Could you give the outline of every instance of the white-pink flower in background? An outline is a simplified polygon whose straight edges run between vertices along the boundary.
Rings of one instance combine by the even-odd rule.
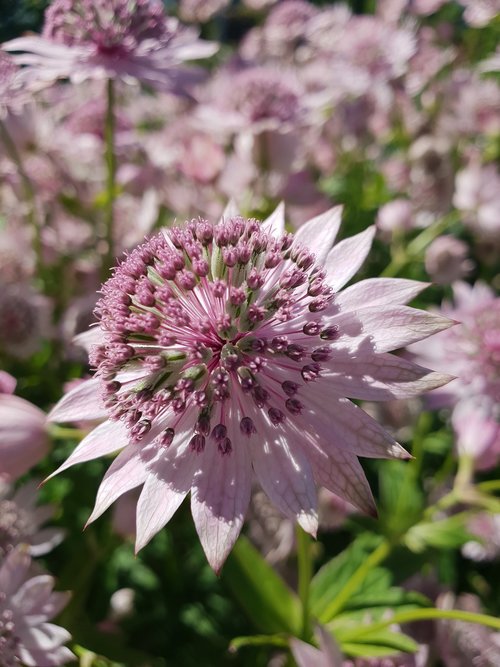
[[[22,398],[9,393],[0,393],[0,480],[10,481],[17,479],[44,458],[49,451],[50,443],[47,431],[46,414],[36,406]]]
[[[27,101],[27,96],[20,83],[20,69],[16,64],[11,56],[0,51],[0,122],[11,112],[18,112]]]
[[[137,550],[143,547],[170,519],[190,490],[193,518],[207,558],[214,569],[219,570],[242,529],[254,476],[279,510],[314,535],[318,525],[316,483],[368,513],[375,513],[373,497],[357,456],[407,458],[407,453],[363,410],[346,398],[374,400],[409,397],[447,382],[450,376],[435,373],[388,353],[450,326],[449,319],[404,306],[426,286],[415,281],[377,278],[365,280],[340,292],[368,256],[374,235],[374,226],[334,245],[342,214],[339,206],[304,224],[294,236],[285,232],[282,205],[264,222],[242,218],[230,209],[217,225],[201,219],[158,233],[125,257],[105,285],[97,309],[100,324],[87,335],[96,376],[67,394],[51,412],[52,421],[106,419],[85,438],[60,469],[121,450],[104,477],[90,521],[101,515],[117,498],[132,488],[143,486],[137,507]]]
[[[43,505],[37,506],[38,492],[38,482],[31,480],[14,491],[10,490],[9,485],[0,483],[0,560],[19,544],[24,544],[32,556],[40,556],[48,553],[61,542],[64,536],[64,531],[58,528],[42,526],[54,515],[55,509],[52,505]]]
[[[23,71],[25,81],[36,87],[63,78],[68,78],[77,83],[87,79],[119,78],[126,81],[137,80],[167,92],[183,92],[186,84],[192,83],[193,75],[198,78],[196,71],[181,66],[182,62],[210,57],[218,50],[216,44],[199,40],[196,32],[182,27],[175,18],[166,16],[162,3],[157,0],[54,0],[46,11],[42,35],[17,38],[4,44],[3,49],[13,52],[23,52],[14,57],[18,64],[27,66]]]
[[[443,303],[440,313],[461,323],[457,326],[430,339],[411,346],[410,350],[417,355],[417,360],[430,366],[453,374],[457,377],[445,387],[432,392],[429,398],[435,405],[453,407],[452,424],[457,436],[457,447],[460,454],[475,458],[477,468],[491,468],[497,463],[500,456],[500,300],[486,284],[477,282],[473,287],[462,281],[453,284],[454,303]]]
[[[54,578],[47,574],[35,574],[30,573],[31,559],[25,548],[19,547],[9,553],[0,566],[0,664],[9,667],[22,664],[26,667],[57,667],[76,659],[73,653],[63,645],[72,638],[65,629],[49,622],[67,605],[68,593],[53,592]]]

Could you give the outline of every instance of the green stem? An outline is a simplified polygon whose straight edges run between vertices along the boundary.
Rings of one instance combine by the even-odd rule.
[[[49,433],[52,439],[73,439],[78,440],[83,438],[88,432],[81,429],[79,429],[68,427],[62,427],[58,425],[51,424],[49,429]]]
[[[447,230],[450,225],[456,220],[456,213],[453,212],[426,228],[408,244],[404,253],[399,254],[395,257],[381,274],[384,277],[394,277],[408,264],[418,258],[421,254],[434,239]]]
[[[488,615],[458,610],[445,610],[433,608],[427,609],[418,609],[394,613],[390,618],[356,630],[355,637],[357,638],[377,632],[393,624],[400,624],[419,621],[438,619],[455,620],[479,624],[496,629],[500,629],[500,619]]]
[[[390,553],[392,546],[388,540],[384,539],[378,546],[365,560],[352,575],[344,585],[343,587],[325,610],[320,619],[321,622],[328,622],[341,611],[345,604],[349,599],[358,589],[363,582],[369,572],[383,561]]]
[[[101,272],[101,278],[104,282],[109,276],[109,270],[114,261],[114,206],[116,195],[116,172],[115,137],[115,91],[113,79],[108,79],[107,84],[107,106],[104,131],[105,143],[105,158],[107,170],[106,193],[105,222],[104,236],[105,246],[105,252],[102,263]]]
[[[298,591],[302,606],[302,631],[301,638],[308,639],[311,633],[310,612],[310,603],[309,599],[310,587],[313,571],[311,552],[311,541],[309,536],[300,526],[296,526],[296,531],[298,566]]]
[[[26,171],[20,154],[3,121],[0,119],[0,135],[3,143],[10,158],[17,168],[23,185],[24,192],[28,205],[28,210],[27,219],[33,231],[33,244],[36,260],[37,275],[43,282],[44,274],[43,249],[40,224],[38,223],[36,213],[36,197],[34,187]]]
[[[478,490],[482,492],[487,493],[498,491],[500,491],[500,480],[488,480],[490,481],[485,481],[477,484]]]

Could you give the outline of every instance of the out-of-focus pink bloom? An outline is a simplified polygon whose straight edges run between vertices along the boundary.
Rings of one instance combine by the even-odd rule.
[[[305,0],[285,0],[276,4],[270,12],[263,27],[263,35],[270,55],[281,56],[292,53],[295,48],[300,45],[306,33],[310,21],[319,14],[318,8]]]
[[[280,511],[314,535],[318,526],[316,482],[368,513],[374,510],[373,499],[357,456],[405,458],[409,455],[376,423],[346,397],[373,400],[412,396],[447,382],[450,376],[434,373],[387,353],[450,326],[450,320],[405,306],[424,286],[420,282],[374,278],[340,291],[357,271],[370,251],[375,229],[371,227],[333,246],[340,225],[341,207],[333,208],[302,226],[294,236],[285,233],[282,206],[263,223],[243,218],[230,211],[217,225],[201,219],[161,232],[127,255],[105,286],[98,307],[100,326],[93,335],[100,337],[90,356],[98,374],[65,396],[50,414],[53,421],[108,418],[85,438],[60,469],[122,449],[105,476],[90,521],[97,519],[122,493],[142,485],[137,512],[137,549],[141,548],[167,523],[190,490],[193,519],[208,559],[215,571],[220,569],[239,534],[249,501],[253,470],[261,486]]]
[[[20,69],[15,63],[13,58],[7,54],[0,51],[0,121],[4,119],[9,113],[18,113],[27,100],[27,96],[20,82]]]
[[[318,639],[319,649],[313,646],[296,638],[291,639],[290,644],[291,651],[298,667],[336,667],[343,667],[344,663],[341,653],[331,634],[324,626],[318,626],[315,633]]]
[[[38,349],[43,339],[48,337],[51,333],[50,326],[50,313],[51,309],[49,300],[26,285],[19,284],[17,285],[0,285],[0,345],[4,353],[21,358],[27,357]]]
[[[437,635],[436,639],[439,650],[439,656],[445,667],[469,667],[473,665],[485,665],[485,667],[492,667],[500,663],[500,633],[495,632],[491,629],[479,624],[455,620],[438,620],[437,625]],[[479,600],[475,595],[463,594],[456,598],[451,592],[440,596],[437,606],[447,610],[456,609],[474,613],[482,613],[482,608]]]
[[[414,208],[416,225],[420,227],[425,227],[432,223],[437,217],[447,213],[450,209],[454,190],[454,170],[451,158],[452,147],[449,141],[445,138],[429,135],[423,135],[413,142],[408,153],[410,165],[408,194]]]
[[[256,66],[236,71],[229,70],[221,73],[213,82],[210,90],[211,102],[201,107],[197,113],[202,120],[217,131],[261,133],[267,130],[281,131],[292,128],[304,120],[304,106],[302,100],[302,90],[298,80],[291,71],[282,71],[275,67],[263,66]]]
[[[420,15],[429,15],[434,13],[438,11],[442,6],[448,2],[448,0],[410,0],[409,4],[413,13]]]
[[[500,14],[500,4],[499,0],[458,0],[465,8],[463,16],[464,20],[471,26],[477,28],[485,27],[487,25],[496,17]]]
[[[463,555],[467,558],[478,562],[494,560],[499,558],[500,554],[500,514],[491,514],[487,512],[482,512],[475,515],[467,522],[467,531],[476,538],[464,544],[461,550]]]
[[[500,372],[500,298],[496,297],[489,287],[479,282],[472,287],[459,281],[453,285],[455,305],[444,303],[440,312],[462,323],[445,333],[443,331],[431,340],[413,345],[410,349],[418,355],[418,359],[434,368],[444,370],[455,375],[456,379],[449,383],[445,389],[433,391],[431,395],[438,405],[453,407],[452,423],[457,435],[457,445],[460,453],[475,458],[477,468],[490,468],[497,461],[500,454]]]
[[[11,395],[13,394],[17,383],[17,381],[13,376],[8,373],[4,371],[0,370],[0,394],[4,394]]]
[[[473,266],[472,260],[468,259],[469,249],[465,242],[450,235],[444,235],[435,239],[428,247],[425,254],[425,267],[433,282],[440,284],[450,284],[455,281],[464,277],[472,270]]]
[[[187,22],[203,23],[208,21],[220,12],[229,6],[231,0],[180,0],[179,15],[181,19]]]
[[[114,532],[125,539],[135,539],[136,533],[136,511],[140,493],[138,489],[132,489],[118,498],[113,507],[111,522],[112,527]]]
[[[165,92],[183,92],[186,84],[192,83],[192,71],[181,66],[181,62],[209,57],[217,51],[217,45],[199,40],[193,31],[182,28],[175,18],[166,16],[161,2],[153,0],[54,0],[46,11],[42,36],[21,37],[5,43],[3,49],[13,52],[25,52],[14,56],[16,63],[27,66],[22,72],[25,83],[37,86],[50,83],[60,78],[68,78],[77,83],[87,79],[119,78],[126,81],[139,80]]]
[[[42,528],[43,524],[54,515],[55,508],[48,505],[36,506],[38,495],[38,483],[32,480],[17,489],[14,493],[10,492],[8,485],[0,485],[0,559],[17,546],[23,544],[27,545],[29,553],[33,556],[39,556],[48,553],[61,542],[64,536],[64,531],[56,528]]]
[[[64,608],[68,600],[68,593],[53,592],[54,578],[46,574],[30,575],[31,560],[26,550],[21,546],[9,553],[0,566],[0,652],[2,664],[9,665],[23,664],[27,667],[57,667],[76,659],[73,653],[62,645],[71,639],[70,634],[64,629],[49,622],[53,618]]]
[[[465,223],[481,238],[495,240],[500,232],[500,176],[494,164],[483,166],[476,162],[472,162],[469,166],[457,174],[453,202],[456,208],[464,214]]]
[[[382,206],[378,213],[376,223],[378,228],[387,235],[391,235],[394,233],[410,231],[415,226],[412,206],[410,201],[406,199],[396,199]]]
[[[49,449],[49,440],[46,428],[46,415],[37,407],[25,400],[17,396],[6,394],[0,394],[0,477],[9,480],[15,480],[25,473],[45,456]]]

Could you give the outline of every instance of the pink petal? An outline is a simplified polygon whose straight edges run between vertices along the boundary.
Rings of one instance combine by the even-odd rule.
[[[313,474],[310,464],[301,446],[295,442],[294,434],[284,433],[282,429],[275,429],[267,424],[258,422],[256,435],[250,438],[250,442],[252,450],[252,461],[256,476],[263,489],[270,499],[288,518],[298,522],[306,532],[315,535],[317,530],[317,497]]]
[[[328,451],[317,445],[310,448],[309,456],[317,483],[350,503],[368,515],[376,517],[377,513],[375,502],[369,485],[363,470],[356,456],[346,451],[330,447]]]
[[[359,269],[364,262],[371,248],[376,229],[375,226],[371,226],[362,232],[356,235],[343,240],[335,246],[328,254],[325,261],[326,276],[325,280],[336,292],[349,281]]]
[[[196,454],[190,450],[189,446],[186,442],[174,449],[169,449],[156,473],[150,471],[140,496],[137,507],[137,531],[135,548],[136,553],[146,545],[168,522],[181,504],[191,487],[194,473],[199,463]]]
[[[127,445],[129,440],[129,432],[125,425],[121,422],[116,422],[108,420],[95,428],[84,438],[65,462],[53,473],[48,477],[46,481],[66,469],[78,463],[84,462],[113,453]]]
[[[270,234],[274,237],[278,239],[284,234],[285,230],[285,207],[283,202],[280,203],[271,215],[263,221],[262,225],[265,231]]]
[[[318,390],[314,398],[312,392],[308,392],[306,406],[311,403],[312,407],[310,414],[310,429],[316,432],[321,439],[320,445],[328,452],[333,451],[332,447],[339,450],[346,449],[356,455],[371,458],[392,458],[407,459],[411,456],[378,423],[360,408],[344,398],[336,399],[332,398],[330,407],[332,418],[324,411],[324,399],[325,393],[321,391],[318,384]],[[307,429],[307,419],[304,414],[301,420]]]
[[[429,283],[405,279],[383,278],[370,278],[359,282],[352,285],[337,294],[335,298],[335,303],[343,311],[351,311],[361,307],[370,306],[391,304],[392,305],[403,305],[415,298],[418,294],[429,286]]]
[[[116,458],[108,469],[99,487],[94,508],[87,522],[87,525],[94,521],[118,498],[127,492],[145,482],[148,474],[144,464],[140,459],[138,454],[137,447],[133,445],[128,445]]]
[[[106,418],[109,414],[103,405],[101,397],[101,384],[99,379],[92,378],[80,384],[63,396],[50,412],[47,419],[54,422],[69,422],[89,420],[96,420]]]
[[[12,599],[16,607],[25,615],[39,614],[41,609],[45,603],[51,596],[54,585],[54,580],[52,576],[48,575],[40,575],[27,580],[23,583],[16,592]]]
[[[364,339],[369,338],[373,352],[388,352],[405,346],[455,325],[453,321],[439,315],[419,310],[406,306],[371,306],[351,312],[340,313],[328,319],[328,325],[337,325],[339,329],[339,336],[336,341],[340,344],[347,344],[352,351],[356,350]]]
[[[390,353],[374,354],[370,351],[366,353],[362,351],[363,345],[371,346],[371,342],[366,339],[355,353],[345,348],[335,348],[329,361],[325,363],[326,370],[321,374],[329,390],[337,395],[357,399],[375,401],[409,398],[441,386],[452,380],[454,376],[433,371]]]
[[[21,546],[9,552],[0,567],[0,590],[8,596],[16,592],[26,578],[31,564],[31,559],[28,553],[27,547]]]
[[[76,657],[68,648],[61,646],[55,648],[49,651],[44,650],[28,649],[21,645],[19,648],[19,656],[23,664],[27,667],[60,667],[60,666],[76,659]]]
[[[226,455],[220,453],[215,442],[211,441],[200,455],[200,469],[194,479],[191,500],[192,514],[199,537],[208,561],[216,573],[220,571],[241,530],[248,505],[250,500],[252,471],[247,447],[242,435],[228,428],[228,434],[232,443],[232,451]]]
[[[295,234],[294,241],[294,245],[302,244],[315,254],[317,263],[323,264],[335,241],[341,222],[342,206],[336,206],[310,220],[301,226]]]

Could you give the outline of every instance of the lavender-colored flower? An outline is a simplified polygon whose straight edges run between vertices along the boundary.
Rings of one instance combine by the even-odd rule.
[[[19,547],[9,553],[0,566],[0,650],[1,666],[14,667],[21,664],[27,667],[57,667],[75,659],[74,653],[62,645],[71,639],[70,634],[64,629],[49,622],[53,618],[64,608],[68,600],[68,593],[53,592],[54,580],[49,574],[38,574],[33,577],[30,573],[31,559],[24,547]]]
[[[472,287],[465,283],[459,282],[453,285],[455,305],[444,303],[441,309],[442,314],[458,321],[460,325],[427,341],[412,346],[411,351],[416,353],[420,361],[438,369],[453,373],[457,377],[444,389],[434,391],[432,397],[437,405],[453,407],[452,423],[457,435],[457,446],[460,454],[474,457],[478,468],[489,468],[495,464],[500,454],[500,301],[489,287],[479,282]]]
[[[255,134],[270,130],[287,130],[297,125],[304,118],[304,107],[301,96],[301,87],[295,76],[289,71],[283,71],[277,68],[265,66],[255,66],[237,71],[227,71],[220,74],[213,82],[210,93],[212,98],[210,103],[199,108],[197,115],[212,128],[221,132],[227,131],[248,132]]]
[[[500,11],[500,4],[499,0],[459,0],[460,4],[465,7],[463,18],[470,26],[477,28],[481,28],[488,25],[493,19],[499,15]]]
[[[478,236],[487,240],[497,240],[500,229],[500,176],[494,164],[482,166],[474,161],[471,164],[457,174],[453,202],[456,208],[464,214],[465,221]]]
[[[439,648],[439,656],[442,660],[445,667],[494,667],[500,663],[500,633],[481,625],[454,620],[439,620],[437,624],[437,640]],[[457,609],[474,613],[482,613],[480,601],[475,595],[463,594],[456,598],[450,592],[441,596],[438,601],[438,606],[443,609]]]
[[[15,480],[25,473],[42,459],[47,454],[49,447],[49,440],[46,428],[46,416],[44,412],[29,402],[15,395],[0,394],[0,479]]]
[[[90,521],[96,520],[119,495],[143,484],[137,508],[137,550],[143,547],[169,520],[190,490],[193,519],[210,564],[218,571],[239,534],[249,502],[253,470],[260,485],[280,511],[314,535],[318,525],[315,481],[368,513],[374,513],[374,501],[357,456],[408,457],[405,451],[357,406],[344,397],[379,400],[410,396],[448,381],[448,376],[432,373],[388,352],[450,326],[450,320],[403,306],[425,286],[419,282],[390,279],[369,279],[340,292],[369,254],[374,232],[373,227],[332,247],[341,221],[339,206],[304,224],[294,237],[284,231],[283,206],[263,223],[242,218],[230,211],[217,225],[202,219],[157,234],[127,256],[106,284],[97,311],[101,326],[90,331],[92,365],[97,368],[96,376],[66,395],[49,415],[55,421],[108,418],[85,438],[60,469],[123,449],[104,477]]]
[[[50,334],[50,304],[49,300],[26,285],[4,285],[0,284],[0,346],[3,352],[16,357],[23,358],[28,356],[38,349],[42,339]]]
[[[20,110],[26,100],[26,96],[20,84],[20,71],[18,67],[11,56],[0,51],[0,121],[10,112],[16,112]]]
[[[457,280],[465,277],[473,269],[473,262],[468,258],[469,248],[465,242],[450,235],[444,235],[435,239],[429,246],[426,251],[425,258],[425,267],[433,282],[440,284],[450,284]]]
[[[0,559],[18,545],[23,544],[28,545],[29,553],[33,556],[40,556],[49,552],[62,541],[64,534],[62,530],[55,528],[42,528],[43,524],[54,515],[54,508],[48,505],[36,506],[38,494],[36,481],[31,481],[18,488],[13,494],[9,490],[9,486],[0,484]]]
[[[293,638],[290,643],[291,652],[298,666],[299,667],[310,667],[313,665],[316,667],[343,667],[344,663],[340,650],[335,642],[331,633],[324,626],[318,626],[315,633],[320,647],[316,648],[310,644],[296,638]]]
[[[181,0],[179,8],[179,14],[182,20],[189,22],[203,23],[208,21],[224,9],[230,4],[230,0]]]
[[[69,78],[76,83],[91,78],[120,78],[126,80],[138,80],[165,91],[181,92],[190,78],[190,71],[179,67],[182,62],[211,56],[218,49],[216,44],[198,40],[196,33],[181,27],[175,18],[166,16],[161,2],[154,0],[54,0],[46,11],[42,36],[20,37],[4,44],[4,50],[23,53],[14,57],[17,63],[28,66],[23,72],[27,81],[35,85],[52,82],[58,78]]]

